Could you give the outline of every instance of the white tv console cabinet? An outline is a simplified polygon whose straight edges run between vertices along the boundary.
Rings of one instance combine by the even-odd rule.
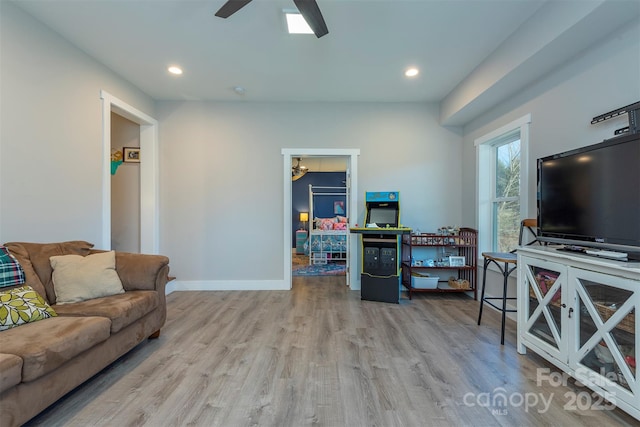
[[[581,254],[559,251],[552,247],[525,247],[518,249],[518,321],[517,348],[519,353],[524,354],[528,348],[541,356],[605,399],[608,407],[615,405],[640,420],[640,380],[636,363],[640,358],[640,344],[637,332],[640,327],[640,316],[635,316],[640,310],[640,262],[613,261]]]

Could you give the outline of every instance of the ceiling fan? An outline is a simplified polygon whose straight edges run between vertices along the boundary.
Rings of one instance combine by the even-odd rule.
[[[299,179],[303,176],[308,172],[308,168],[307,167],[300,164],[301,160],[301,158],[297,158],[297,164],[294,166],[292,166],[292,181],[295,181]]]
[[[324,20],[321,12],[315,0],[293,0],[300,13],[303,17],[318,39],[328,33],[328,29]],[[215,16],[223,18],[227,18],[252,1],[250,0],[229,0],[216,12]]]

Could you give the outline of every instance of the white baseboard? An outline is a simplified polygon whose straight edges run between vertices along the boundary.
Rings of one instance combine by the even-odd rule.
[[[226,281],[222,280],[218,281],[185,281],[173,280],[166,285],[165,294],[167,295],[175,291],[223,291],[240,290],[244,291],[249,290],[291,290],[291,284],[282,280],[240,280]]]

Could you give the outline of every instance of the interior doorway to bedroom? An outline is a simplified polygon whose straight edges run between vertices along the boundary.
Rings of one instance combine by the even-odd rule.
[[[333,282],[337,278],[352,289],[359,289],[359,281],[355,282],[353,278],[355,270],[353,252],[355,239],[348,232],[349,226],[356,224],[350,220],[357,217],[355,210],[357,189],[357,158],[360,150],[344,149],[287,149],[283,150],[285,170],[285,226],[285,278],[291,283],[292,277],[301,277],[309,281],[326,276],[331,276]],[[323,218],[322,232],[317,220],[314,224],[314,218]]]
[[[349,253],[347,220],[349,215],[347,201],[349,190],[347,177],[348,165],[348,157],[344,156],[295,157],[292,163],[292,276],[309,279],[321,276],[335,276],[346,284],[347,258]]]

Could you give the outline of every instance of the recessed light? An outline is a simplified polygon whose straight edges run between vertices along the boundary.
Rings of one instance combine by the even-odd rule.
[[[284,9],[283,11],[285,15],[286,19],[288,32],[291,34],[313,34],[313,31],[300,13],[296,10]]]
[[[170,66],[169,68],[168,66],[168,71],[172,74],[176,75],[180,75],[183,74],[183,71],[180,67],[176,66]]]
[[[405,72],[405,76],[408,77],[414,77],[418,75],[419,74],[419,70],[416,68],[411,67],[413,68],[408,68]]]

